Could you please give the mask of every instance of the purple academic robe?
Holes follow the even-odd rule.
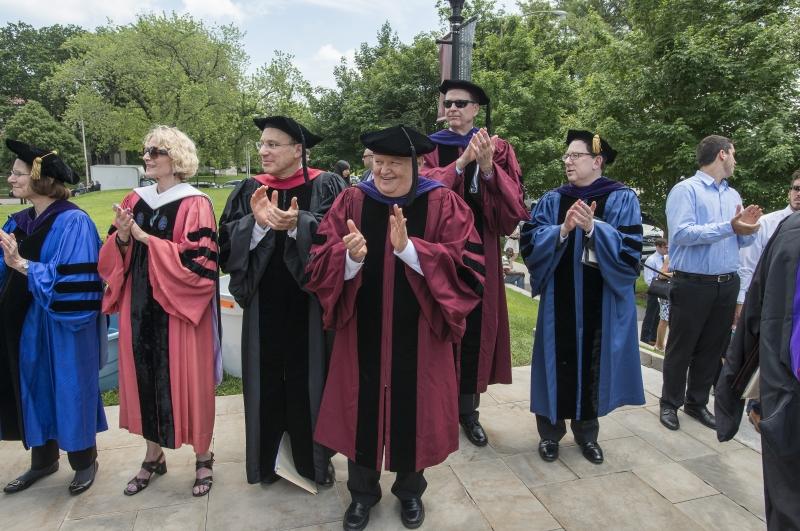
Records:
[[[315,433],[315,440],[363,466],[380,470],[384,454],[386,470],[414,472],[439,463],[458,448],[458,397],[457,368],[452,346],[464,333],[466,316],[480,302],[482,257],[472,251],[480,240],[473,227],[472,214],[463,200],[447,188],[439,187],[416,198],[412,205],[404,208],[409,236],[415,247],[424,276],[419,274],[394,255],[389,236],[390,206],[371,198],[358,188],[347,189],[337,199],[319,227],[309,267],[307,288],[318,296],[322,306],[324,326],[336,332],[329,372]],[[356,278],[344,281],[346,248],[341,238],[348,233],[347,220],[351,218],[367,240],[368,254]]]

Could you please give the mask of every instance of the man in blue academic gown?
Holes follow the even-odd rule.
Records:
[[[557,459],[559,441],[566,433],[565,419],[571,419],[571,429],[586,458],[597,465],[603,462],[603,453],[597,442],[599,427],[598,418],[623,405],[641,405],[644,400],[638,345],[634,284],[639,275],[639,262],[642,246],[641,214],[637,196],[631,189],[602,175],[605,166],[613,163],[616,153],[606,141],[588,131],[570,130],[567,137],[567,150],[563,157],[568,183],[545,194],[538,202],[521,234],[521,253],[530,272],[532,294],[541,296],[532,361],[531,411],[535,413],[540,437],[539,454],[546,462]]]

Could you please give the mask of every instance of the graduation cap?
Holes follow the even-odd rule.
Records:
[[[267,128],[274,128],[282,131],[291,137],[302,146],[301,159],[305,183],[309,182],[306,151],[321,142],[323,138],[310,132],[310,131],[290,117],[282,116],[268,116],[270,117],[256,118],[253,119],[255,125],[262,131]]]
[[[365,147],[371,150],[376,154],[380,154],[401,157],[410,157],[412,164],[412,181],[410,190],[406,198],[406,206],[411,205],[416,195],[416,191],[419,179],[418,171],[417,156],[429,153],[436,149],[436,145],[426,136],[412,128],[403,124],[376,131],[362,134],[360,138]]]
[[[79,176],[70,166],[59,157],[57,150],[48,150],[40,148],[16,140],[6,139],[6,145],[10,151],[16,154],[17,158],[31,166],[31,179],[38,180],[42,177],[50,177],[61,182],[71,184],[77,184],[79,181]]]
[[[450,90],[459,89],[469,92],[478,104],[486,107],[486,129],[491,135],[491,108],[490,99],[484,90],[479,86],[469,81],[463,80],[444,80],[441,84],[439,88],[440,93],[445,94]]]
[[[605,165],[611,165],[614,161],[618,152],[614,150],[607,141],[598,135],[586,130],[569,130],[567,134],[566,143],[568,145],[575,140],[580,140],[585,142],[594,156],[603,156],[605,160]]]

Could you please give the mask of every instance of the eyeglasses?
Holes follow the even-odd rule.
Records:
[[[476,101],[468,100],[444,100],[443,104],[445,108],[450,109],[454,104],[458,109],[464,108],[471,103],[477,103]]]
[[[30,175],[29,173],[25,173],[19,172],[15,170],[11,170],[10,173],[12,175],[15,177],[20,177]]]
[[[149,155],[151,159],[155,159],[162,155],[169,156],[169,151],[165,149],[152,146],[143,148],[142,157]]]
[[[791,190],[795,192],[800,192],[800,185],[794,185],[790,187]]]
[[[255,143],[256,149],[261,151],[262,147],[267,149],[271,151],[276,149],[280,147],[297,145],[297,142],[293,143],[281,144],[274,142],[266,142],[256,141]]]
[[[374,155],[364,155],[363,154],[362,159],[373,158]]]
[[[574,152],[570,153],[566,153],[561,157],[561,161],[566,162],[568,159],[574,162],[582,156],[594,156],[590,153],[584,152]]]

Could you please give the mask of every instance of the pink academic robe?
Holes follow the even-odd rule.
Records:
[[[217,259],[216,224],[212,206],[207,197],[195,195],[179,199],[154,211],[134,191],[127,195],[120,206],[133,209],[136,222],[151,235],[147,247],[134,240],[123,258],[112,232],[101,249],[98,268],[106,284],[102,310],[108,314],[119,312],[119,363],[120,427],[171,449],[185,444],[193,445],[196,453],[206,453],[211,443],[215,414],[214,386],[218,378],[215,360],[219,345],[216,304]],[[148,283],[152,294],[148,295]]]

